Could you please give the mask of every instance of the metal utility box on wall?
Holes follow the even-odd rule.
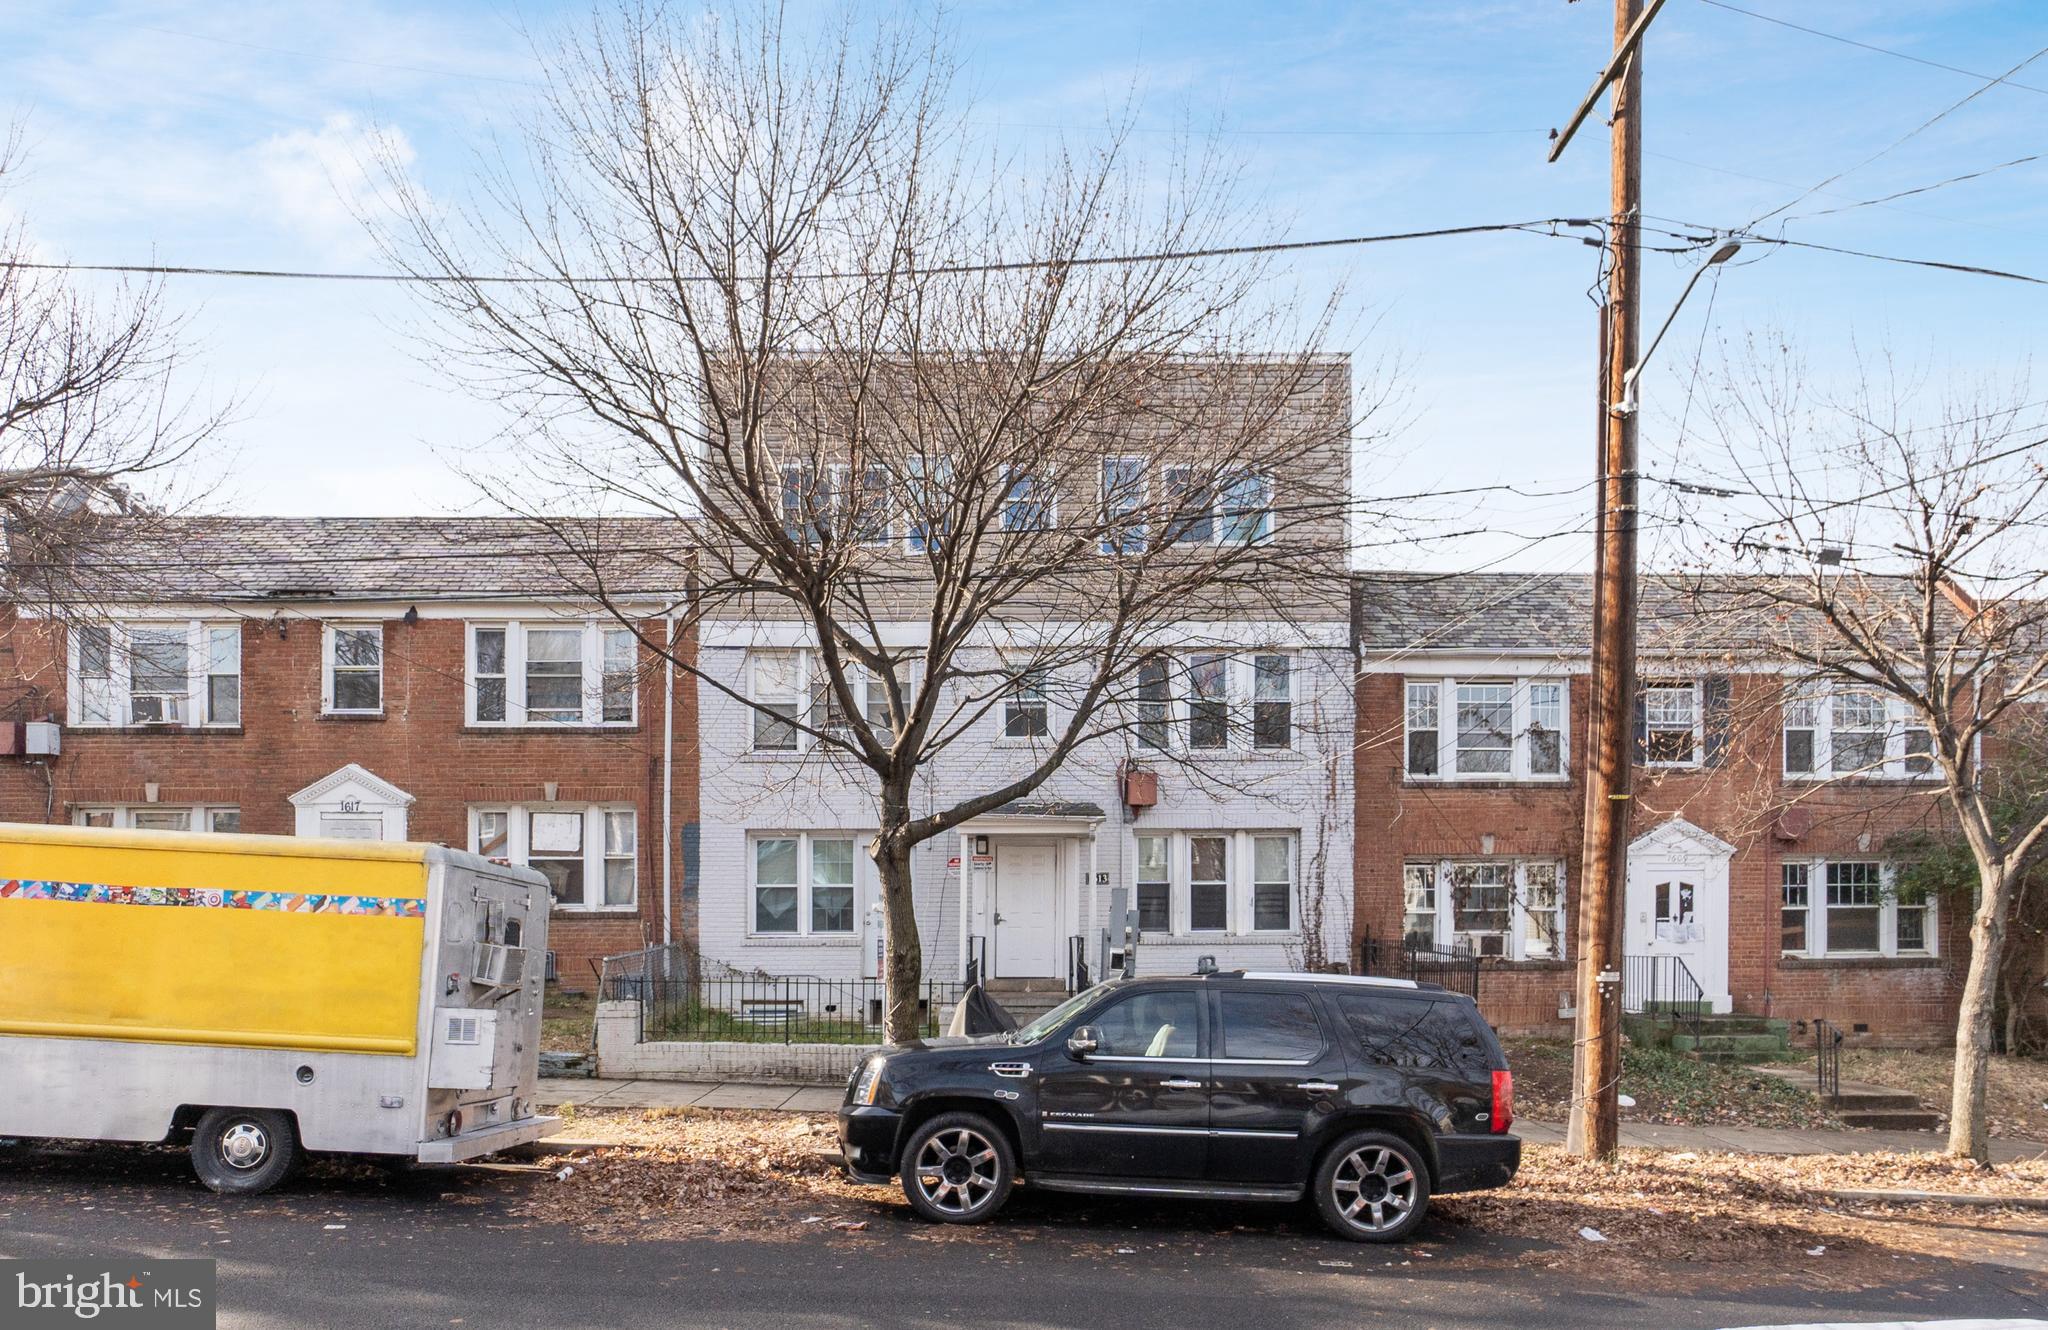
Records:
[[[1134,809],[1155,807],[1158,802],[1158,775],[1153,772],[1127,768],[1123,775],[1123,797],[1126,805]]]
[[[53,721],[28,721],[21,726],[23,738],[20,750],[26,756],[57,756],[61,751],[61,726]]]

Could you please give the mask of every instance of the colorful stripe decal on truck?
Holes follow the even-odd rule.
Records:
[[[124,886],[43,880],[0,879],[0,899],[54,900],[112,904],[186,907],[424,918],[425,901],[417,898],[269,891]]]

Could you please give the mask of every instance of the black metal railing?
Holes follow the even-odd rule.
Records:
[[[1360,950],[1360,970],[1362,974],[1405,979],[1434,984],[1479,1000],[1481,959],[1477,954],[1460,950],[1446,950],[1422,945],[1410,939],[1391,940],[1375,938],[1369,935],[1362,940]]]
[[[968,939],[966,966],[964,981],[965,987],[972,987],[983,982],[987,976],[986,957],[986,937],[981,935],[970,935]]]
[[[639,1040],[762,1043],[875,1043],[884,1037],[888,993],[882,979],[751,973],[722,969],[709,973],[694,965],[681,947],[659,947],[606,959],[600,980],[603,1000],[634,1000],[640,1004]],[[965,989],[958,983],[926,980],[917,987],[919,1034],[935,1036]]]
[[[1073,934],[1068,940],[1068,962],[1067,983],[1068,993],[1078,993],[1091,985],[1086,953],[1086,936]]]
[[[1637,955],[1623,957],[1623,1008],[1627,1013],[1658,1017],[1670,1021],[1675,1029],[1682,1029],[1692,1037],[1694,1050],[1698,1048],[1703,1029],[1703,1017],[1711,1009],[1711,1000],[1681,957],[1670,955]]]
[[[1840,1095],[1840,1052],[1844,1039],[1842,1032],[1825,1019],[1818,1019],[1813,1022],[1816,1044],[1817,1093],[1825,1104]]]

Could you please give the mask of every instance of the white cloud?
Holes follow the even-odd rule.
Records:
[[[327,115],[319,130],[296,130],[271,136],[252,151],[267,206],[279,222],[330,258],[361,258],[374,252],[374,246],[364,231],[362,219],[380,211],[384,204],[376,185],[376,163],[382,153],[401,169],[414,161],[414,148],[401,130],[366,126],[349,113]]]

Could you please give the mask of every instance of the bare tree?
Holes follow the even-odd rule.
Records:
[[[1724,357],[1710,413],[1731,473],[1726,485],[1692,490],[1735,514],[1724,548],[1763,576],[1701,582],[1701,606],[1712,614],[1746,613],[1759,648],[1842,690],[1874,723],[1834,741],[1827,756],[1793,754],[1830,781],[1887,775],[1923,778],[1953,816],[1975,868],[1969,963],[1958,1016],[1949,1145],[1951,1154],[1988,1160],[1984,1089],[2001,963],[2019,882],[2048,837],[2048,791],[1986,780],[2002,733],[2036,720],[2048,689],[2048,471],[2041,463],[2048,430],[2023,404],[2023,390],[1975,388],[1951,395],[1922,420],[1910,419],[1920,386],[1889,363],[1844,400],[1824,400],[1809,388],[1797,357],[1781,346]],[[1785,694],[1788,707],[1812,707],[1796,680]],[[1693,529],[1728,531],[1718,520]]]
[[[647,644],[753,714],[757,731],[847,773],[871,790],[880,831],[870,848],[883,890],[890,1035],[912,1034],[922,958],[909,875],[913,847],[1035,790],[1087,743],[1120,735],[1146,763],[1169,761],[1167,698],[1193,696],[1190,726],[1258,728],[1258,701],[1208,693],[1229,624],[1343,620],[1352,398],[1347,360],[1308,352],[1327,334],[1327,309],[1297,309],[1258,253],[1206,254],[1257,234],[1225,161],[1189,150],[1150,173],[1115,132],[1102,147],[1013,161],[983,149],[952,90],[942,34],[844,17],[802,37],[773,4],[710,20],[656,5],[615,10],[549,57],[548,109],[516,149],[486,156],[480,190],[445,208],[386,162],[398,226],[381,232],[392,260],[423,279],[436,315],[429,340],[470,384],[514,408],[541,497],[493,494],[535,508],[582,505],[666,516],[696,569],[681,622],[780,620],[800,623],[816,664],[794,704],[772,703],[662,639]],[[918,810],[912,787],[944,754],[974,751],[998,715],[1031,756]]]
[[[107,517],[120,517],[131,532],[139,519],[164,510],[173,478],[225,419],[225,409],[204,409],[174,391],[184,340],[183,320],[166,310],[160,285],[123,286],[104,298],[88,297],[61,272],[44,267],[25,223],[17,219],[0,233],[0,531],[8,598],[61,620],[121,578],[120,561],[106,554]],[[22,130],[17,124],[0,143],[0,200],[21,169]]]

